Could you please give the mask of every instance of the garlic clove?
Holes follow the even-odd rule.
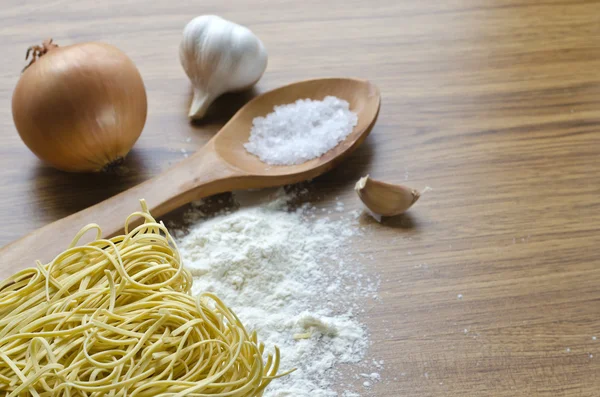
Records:
[[[359,180],[355,186],[355,190],[363,203],[373,214],[380,216],[392,216],[399,215],[407,211],[419,198],[420,194],[417,190],[401,185],[397,185],[386,183],[373,179],[368,175]]]

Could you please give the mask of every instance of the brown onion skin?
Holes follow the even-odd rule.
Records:
[[[133,62],[117,48],[103,43],[89,42],[52,49],[38,59],[24,71],[14,91],[12,99],[12,110],[14,122],[22,139],[32,152],[45,162],[61,170],[72,172],[100,171],[125,157],[141,134],[147,116],[147,97],[142,77]]]

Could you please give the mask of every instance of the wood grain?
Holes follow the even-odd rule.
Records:
[[[337,195],[349,210],[360,207],[351,186],[363,174],[417,188],[431,186],[407,216],[377,225],[366,217],[361,219],[371,234],[355,248],[373,259],[368,273],[380,275],[382,303],[370,302],[363,317],[372,332],[371,356],[385,360],[384,382],[374,385],[373,394],[380,396],[599,396],[600,384],[600,340],[598,305],[600,298],[600,124],[600,2],[553,0],[453,0],[434,2],[405,0],[287,1],[245,0],[191,2],[42,1],[28,2],[5,0],[0,14],[2,62],[0,69],[0,215],[3,221],[0,243],[5,244],[45,224],[105,199],[170,167],[204,144],[253,93],[221,97],[206,122],[191,125],[185,118],[191,90],[176,56],[182,26],[198,13],[215,13],[249,26],[264,42],[270,54],[268,70],[256,90],[263,91],[298,80],[326,76],[355,76],[370,79],[381,88],[383,101],[379,120],[368,140],[343,166],[315,180],[312,187],[323,195],[323,204],[334,204]],[[11,120],[10,97],[23,65],[24,48],[51,35],[59,44],[101,39],[123,49],[138,66],[148,89],[149,112],[146,127],[127,163],[130,172],[121,176],[86,176],[61,173],[45,167],[21,144]]]

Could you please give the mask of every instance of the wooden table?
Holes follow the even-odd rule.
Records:
[[[351,186],[363,174],[419,188],[432,187],[407,216],[377,224],[362,217],[374,237],[356,248],[374,256],[368,272],[381,275],[381,304],[373,302],[364,318],[372,333],[372,356],[385,360],[384,381],[373,388],[375,396],[600,396],[600,52],[600,1],[551,0],[435,1],[385,0],[369,2],[355,0],[151,2],[141,1],[38,1],[33,4],[4,0],[0,17],[0,187],[0,244],[8,243],[40,226],[84,208],[161,172],[201,146],[250,95],[226,96],[206,122],[192,126],[185,117],[191,89],[177,59],[182,27],[196,14],[215,13],[248,26],[262,38],[270,54],[268,70],[256,89],[262,91],[300,79],[335,75],[366,77],[380,86],[384,102],[378,123],[364,146],[341,167],[313,182],[313,190],[323,194],[323,205],[332,204],[338,195],[348,209],[359,208]],[[21,142],[11,121],[11,94],[21,71],[26,47],[50,36],[59,44],[96,40],[110,42],[123,50],[137,63],[148,89],[149,115],[143,135],[127,160],[128,174],[120,176],[65,174],[42,165]]]

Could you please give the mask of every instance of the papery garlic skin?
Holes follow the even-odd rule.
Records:
[[[266,69],[268,56],[264,46],[260,39],[247,28],[214,15],[204,15],[195,18],[186,25],[180,47],[180,61],[193,86],[193,99],[189,112],[189,118],[198,119],[203,117],[211,103],[220,95],[227,92],[243,90],[251,87],[260,79]]]

